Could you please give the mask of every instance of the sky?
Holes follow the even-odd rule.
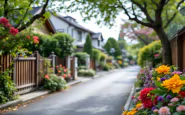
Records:
[[[77,22],[86,28],[91,30],[95,32],[100,32],[102,33],[105,40],[105,41],[110,37],[114,37],[112,38],[118,39],[119,34],[120,30],[120,26],[123,22],[122,23],[121,17],[117,17],[116,21],[114,22],[116,22],[113,27],[110,28],[106,26],[96,24],[95,21],[96,23],[96,19],[92,19],[89,21],[85,21],[84,23],[83,18],[78,11],[74,13],[59,13],[64,16],[65,16],[69,15],[67,16],[71,16],[76,19]]]

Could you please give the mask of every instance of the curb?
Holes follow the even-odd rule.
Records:
[[[130,94],[124,107],[124,110],[129,110],[132,98],[133,94],[134,96],[135,91],[135,87],[134,84],[131,90]]]
[[[30,97],[28,96],[26,99],[22,98],[22,100],[20,96],[20,98],[16,100],[10,101],[4,104],[0,104],[0,110],[7,108],[11,106],[17,105],[17,104],[29,101],[30,100],[43,96],[48,94],[52,92],[51,91],[45,90],[46,91],[43,90],[41,94],[37,94],[36,96]],[[82,82],[83,81],[78,80],[67,84],[67,86],[73,86]],[[32,93],[34,93],[33,91]]]

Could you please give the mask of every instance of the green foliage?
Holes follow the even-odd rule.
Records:
[[[34,46],[30,44],[25,44],[25,48],[29,49],[29,51],[37,51],[35,50],[39,51],[39,52],[42,56],[47,57],[51,54],[52,51],[54,51],[56,55],[62,58],[64,58],[64,57],[72,54],[75,48],[73,45],[74,38],[73,40],[73,37],[72,39],[70,35],[62,33],[57,33],[51,36],[49,35],[34,34],[36,33],[32,34],[38,36],[40,41],[39,41],[40,43],[38,45]]]
[[[155,41],[149,44],[150,45],[145,46],[139,50],[138,59],[138,64],[143,67],[144,66],[146,61],[151,62],[152,62],[152,63],[154,67],[158,64],[162,62],[162,60],[161,56],[160,56],[156,58],[155,57],[154,55],[156,54],[160,54],[161,52],[161,46],[162,48],[161,43],[160,41]]]
[[[56,46],[55,51],[56,55],[62,58],[66,57],[67,56],[72,54],[74,50],[73,42],[74,40],[70,35],[63,33],[57,33],[53,35],[52,38],[53,39],[57,40],[57,48]]]
[[[108,56],[107,59],[108,62],[112,62],[113,58],[112,56]]]
[[[75,54],[74,52],[74,57],[75,55],[78,59],[78,65],[81,66],[85,65],[86,59],[86,55],[89,55],[87,53],[83,52],[76,52]]]
[[[83,52],[85,52],[90,55],[91,58],[92,56],[93,51],[91,50],[93,50],[92,45],[91,36],[88,34],[86,38],[86,41],[84,45]]]
[[[116,59],[118,60],[122,60],[123,59],[122,56],[117,56]]]
[[[125,39],[117,41],[118,45],[119,45],[120,49],[127,49],[127,44]]]
[[[84,70],[86,69],[81,69],[78,71],[78,75],[81,76],[85,76],[92,77],[96,75],[94,74],[96,74],[94,70],[90,69],[86,70],[88,69]]]
[[[101,52],[101,54],[100,61],[103,62],[107,59],[107,55],[105,53]]]
[[[97,49],[93,49],[92,59],[93,59],[99,62],[101,57],[101,51]]]
[[[116,57],[122,55],[121,50],[117,42],[114,38],[109,38],[107,42],[104,47],[110,56],[111,55],[112,55],[110,51],[111,48],[114,48],[115,50],[114,56]]]
[[[86,66],[78,66],[78,70],[85,69],[87,69]]]
[[[100,64],[102,68],[103,66],[103,71],[107,71],[111,70],[111,67],[106,63],[107,64],[101,63],[102,64]]]
[[[64,79],[61,77],[59,77],[54,74],[49,74],[48,77],[49,75],[48,79],[45,75],[44,80],[44,88],[47,89],[51,90],[52,91],[58,91],[64,89],[66,87],[66,83]]]
[[[9,75],[10,71],[8,70],[0,74],[0,104],[2,104],[15,99],[15,97],[14,93],[16,90],[15,85],[11,79],[11,77]]]

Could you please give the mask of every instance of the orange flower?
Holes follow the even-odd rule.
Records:
[[[47,79],[49,79],[51,78],[47,75],[45,75],[46,80]]]
[[[58,73],[61,73],[61,70],[58,70]]]
[[[163,65],[159,66],[157,69],[156,67],[156,71],[160,74],[169,74],[170,68],[170,67]]]

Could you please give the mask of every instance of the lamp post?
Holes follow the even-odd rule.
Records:
[[[112,63],[114,63],[114,56],[115,50],[116,49],[112,48],[110,50],[111,55],[112,53],[113,58]]]

